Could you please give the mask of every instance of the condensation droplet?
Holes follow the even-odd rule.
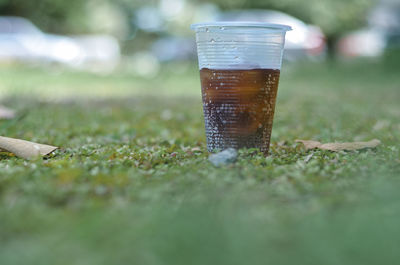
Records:
[[[216,42],[215,41],[213,38],[209,41],[212,43]]]
[[[225,27],[220,27],[220,30],[225,30]]]
[[[208,32],[209,32],[209,28],[205,28],[205,31]]]

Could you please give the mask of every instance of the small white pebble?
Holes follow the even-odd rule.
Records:
[[[209,160],[213,165],[218,167],[219,166],[235,162],[235,161],[237,157],[237,151],[233,148],[229,148],[224,150],[223,151],[209,156]]]

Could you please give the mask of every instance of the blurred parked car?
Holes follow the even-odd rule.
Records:
[[[360,30],[354,31],[345,35],[338,41],[337,45],[337,49],[340,55],[344,57],[374,57],[381,56],[385,50],[386,44],[386,38],[385,34],[381,31],[376,29],[365,28]]]
[[[274,23],[290,25],[294,30],[287,32],[284,57],[286,60],[293,61],[300,59],[304,59],[319,60],[324,58],[326,53],[326,44],[325,37],[321,30],[317,26],[309,25],[298,19],[282,12],[267,10],[246,10],[242,11],[235,11],[219,13],[214,19],[216,21],[252,21]],[[151,49],[160,61],[179,60],[183,60],[189,58],[194,58],[195,44],[193,37],[187,38],[165,37],[156,40]]]
[[[77,43],[81,51],[79,56],[80,64],[76,65],[78,67],[90,69],[95,71],[106,72],[112,71],[119,64],[121,55],[120,48],[118,41],[113,37],[109,35],[85,35],[81,36],[75,36],[71,37],[74,42]]]
[[[154,42],[151,49],[153,54],[162,62],[167,61],[182,61],[195,58],[195,47],[196,45],[193,37],[188,38],[182,37],[164,37],[159,39]]]
[[[345,57],[377,57],[382,56],[386,48],[395,49],[400,49],[400,2],[394,1],[382,0],[378,5],[373,8],[368,16],[368,26],[365,28],[351,32],[343,36],[339,41],[337,47],[339,54]]]
[[[234,11],[221,13],[217,18],[218,21],[248,21],[284,24],[288,25],[292,27],[292,31],[287,32],[285,46],[285,59],[292,61],[295,60],[304,58],[311,59],[324,59],[326,52],[326,44],[325,37],[320,28],[314,25],[309,25],[298,19],[282,12],[269,10],[245,10],[243,11]]]
[[[28,20],[20,17],[14,17],[2,16],[0,19],[0,61],[17,61],[26,62],[57,63],[76,68],[86,68],[92,70],[109,70],[117,64],[120,58],[120,48],[116,39],[110,36],[94,35],[88,36],[70,37],[45,33],[40,30]]]

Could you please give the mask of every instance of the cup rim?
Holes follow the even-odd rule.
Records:
[[[239,21],[220,21],[218,22],[209,22],[195,23],[190,25],[191,29],[196,31],[197,30],[201,28],[210,27],[242,27],[259,28],[263,28],[277,30],[281,30],[288,31],[292,30],[292,27],[288,25],[271,23],[261,22]]]

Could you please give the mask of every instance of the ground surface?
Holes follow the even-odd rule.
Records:
[[[400,77],[396,69],[369,62],[336,66],[322,65],[287,65],[281,79],[272,138],[271,156],[265,158],[250,151],[242,151],[236,164],[214,168],[207,160],[200,97],[198,72],[191,66],[185,71],[176,66],[166,67],[159,77],[147,80],[122,73],[105,77],[81,73],[51,71],[17,67],[2,68],[0,72],[2,103],[19,111],[18,119],[0,122],[0,135],[19,138],[62,146],[60,150],[46,160],[25,161],[0,152],[0,264],[69,264],[142,264],[202,265],[207,264],[396,264],[399,258],[400,231],[397,226],[400,215]],[[383,143],[377,149],[353,152],[305,151],[293,140],[312,139],[324,142],[337,141],[369,140],[379,138]]]

